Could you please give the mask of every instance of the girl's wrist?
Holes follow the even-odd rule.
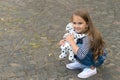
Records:
[[[77,54],[77,52],[79,48],[76,44],[75,42],[71,42],[71,45],[75,54]]]
[[[72,40],[69,41],[70,44],[74,44],[75,42]]]

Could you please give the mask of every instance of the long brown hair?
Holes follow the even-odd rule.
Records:
[[[98,59],[98,56],[103,54],[103,48],[105,47],[105,43],[102,38],[101,33],[97,30],[99,29],[95,28],[90,17],[88,12],[85,10],[77,10],[73,13],[72,18],[74,14],[75,15],[82,17],[88,25],[87,32],[89,36],[90,40],[90,47],[93,51],[93,57],[95,61]]]

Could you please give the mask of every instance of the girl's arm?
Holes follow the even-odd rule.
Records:
[[[65,40],[69,42],[72,47],[73,50],[76,55],[79,48],[76,44],[74,40],[74,36],[72,35],[68,35]]]
[[[59,41],[58,45],[61,45],[59,46],[64,45],[65,41],[65,39],[63,39]]]
[[[66,37],[66,41],[68,41],[72,47],[73,50],[76,56],[77,55],[79,58],[80,59],[86,58],[84,57],[87,55],[90,48],[89,45],[89,40],[88,36],[87,36],[82,39],[83,41],[83,42],[82,46],[80,46],[78,47],[74,41],[73,35],[70,35]]]

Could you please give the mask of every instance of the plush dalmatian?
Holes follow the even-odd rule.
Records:
[[[60,46],[61,47],[61,54],[59,56],[60,59],[66,58],[67,56],[68,55],[68,59],[73,62],[77,59],[74,58],[74,53],[71,46],[70,46],[69,42],[66,41],[65,44]],[[74,35],[74,40],[76,43],[78,38],[82,38],[85,37],[85,34],[79,34],[74,31],[74,28],[73,28],[72,23],[68,23],[66,27],[66,31],[68,32],[64,34],[63,38],[65,38],[68,34],[73,34]],[[68,54],[69,54],[69,55]]]

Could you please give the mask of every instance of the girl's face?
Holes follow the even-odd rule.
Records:
[[[87,30],[86,29],[88,26],[84,19],[82,17],[75,15],[73,15],[73,20],[72,21],[75,32],[79,33],[83,33]]]

